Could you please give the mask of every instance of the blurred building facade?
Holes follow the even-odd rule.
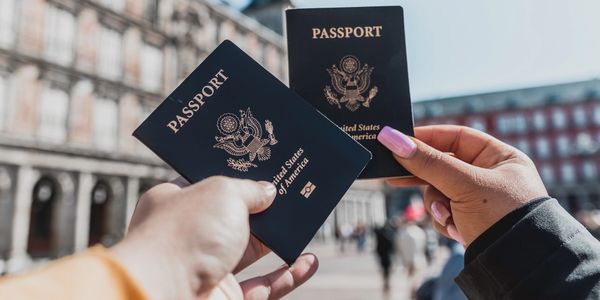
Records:
[[[286,82],[287,66],[282,37],[249,17],[227,7],[200,0],[0,0],[0,274],[20,271],[35,263],[74,253],[96,243],[111,245],[121,238],[141,194],[156,183],[174,178],[175,173],[130,135],[134,129],[162,100],[186,76],[224,39],[232,40],[282,81]],[[378,183],[362,183],[352,188],[318,234],[323,240],[333,236],[338,223],[370,224],[384,220],[384,198]]]
[[[286,70],[285,55],[281,37],[238,12],[202,1],[189,0],[1,0],[0,5],[0,274],[24,269],[35,259],[49,259],[69,254],[99,242],[108,245],[120,240],[140,194],[156,183],[175,177],[174,173],[131,136],[132,131],[175,86],[196,67],[219,42],[225,39],[231,39],[278,77],[285,81]]]
[[[587,81],[466,96],[447,98],[414,103],[414,116],[416,125],[445,124],[461,124],[489,133],[521,150],[533,159],[550,194],[558,199],[565,208],[574,214],[580,210],[599,209],[600,204],[600,80]],[[394,193],[407,195],[395,197],[405,200],[412,191],[405,190]]]

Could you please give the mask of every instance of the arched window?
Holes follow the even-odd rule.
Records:
[[[54,228],[55,204],[59,197],[59,189],[57,184],[51,177],[44,176],[34,185],[30,215],[30,222],[27,249],[28,254],[32,257],[50,257],[54,255]]]
[[[91,205],[88,244],[91,246],[98,243],[102,243],[106,239],[109,234],[108,222],[110,202],[112,199],[112,192],[110,186],[104,181],[102,180],[97,182],[92,190],[91,197]]]
[[[67,93],[59,89],[58,89],[47,86],[43,88],[43,93],[40,100],[40,108],[38,118],[38,135],[40,139],[46,142],[57,143],[62,143],[66,140],[67,132],[67,120],[69,101],[69,97]]]

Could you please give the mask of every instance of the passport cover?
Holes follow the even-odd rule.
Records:
[[[372,152],[373,158],[359,178],[376,178],[410,176],[408,172],[396,162],[390,151],[376,140],[377,135],[384,126],[391,126],[408,135],[414,136],[412,111],[407,70],[403,10],[400,6],[380,7],[293,9],[286,10],[286,29],[288,48],[290,87],[349,134]]]
[[[132,134],[141,141],[190,182],[196,182],[213,175],[220,175],[273,182],[277,188],[278,194],[273,204],[266,211],[250,216],[250,225],[252,233],[287,263],[292,264],[309,242],[370,159],[372,154],[288,88],[230,41],[225,41],[196,68],[156,109]]]

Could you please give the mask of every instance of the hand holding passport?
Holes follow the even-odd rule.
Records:
[[[272,182],[277,188],[277,198],[266,211],[250,216],[250,226],[253,234],[286,262],[291,265],[310,241],[353,182],[361,173],[371,158],[371,154],[364,146],[376,151],[379,164],[397,165],[388,150],[382,151],[382,146],[374,146],[374,139],[369,139],[361,145],[348,134],[351,130],[344,129],[344,118],[356,122],[365,119],[364,125],[377,136],[378,125],[403,123],[398,128],[404,128],[412,135],[412,120],[406,82],[392,83],[388,81],[405,79],[405,53],[391,53],[381,60],[361,63],[357,56],[349,55],[337,65],[340,58],[315,60],[314,66],[333,77],[321,83],[325,86],[333,85],[321,99],[307,91],[308,102],[289,89],[231,42],[225,41],[195,69],[135,131],[134,135],[191,183],[216,175]],[[382,173],[376,164],[364,178],[407,175],[406,171],[387,170]],[[314,69],[295,70],[290,79],[325,78]],[[392,34],[395,30],[386,30],[395,24],[385,24],[376,32],[380,35]],[[403,51],[404,40],[392,44],[396,51]],[[333,108],[341,110],[343,103],[344,113],[326,111],[330,102]],[[291,82],[292,87],[302,95],[302,85]],[[290,67],[296,54],[290,48]],[[344,53],[355,49],[346,43]],[[323,87],[314,82],[314,89],[322,91]],[[393,73],[386,83],[386,70]],[[321,114],[333,118],[337,125]],[[294,37],[288,31],[288,37],[291,42]],[[348,17],[340,13],[341,21]],[[379,121],[378,114],[386,118]],[[343,94],[334,95],[333,90]],[[304,87],[313,87],[307,82]],[[402,111],[389,113],[393,109]],[[306,72],[302,77],[298,72]],[[317,66],[317,61],[324,66]]]

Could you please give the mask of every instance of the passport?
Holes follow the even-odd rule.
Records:
[[[132,134],[192,184],[213,175],[219,175],[271,182],[277,187],[277,195],[274,202],[267,210],[250,216],[250,227],[253,234],[287,263],[292,265],[371,158],[371,153],[354,140],[277,79],[230,41],[224,41],[149,115]]]
[[[288,52],[290,88],[310,103],[356,140],[372,152],[373,158],[359,178],[377,178],[411,176],[409,172],[396,162],[391,152],[378,142],[376,138],[380,130],[387,125],[395,128],[407,135],[414,136],[412,110],[409,87],[405,41],[403,10],[400,6],[378,7],[291,9],[285,11]]]

